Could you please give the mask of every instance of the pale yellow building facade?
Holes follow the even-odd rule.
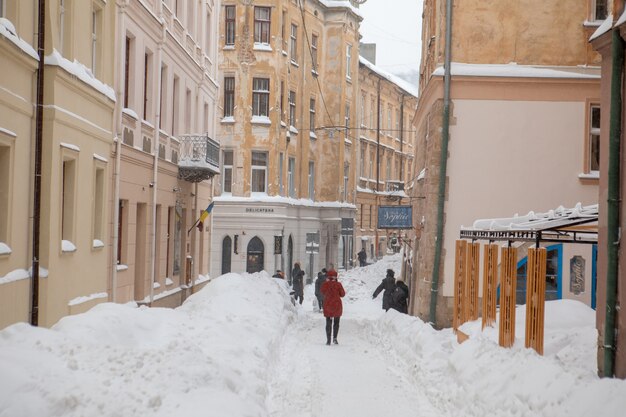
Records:
[[[404,243],[411,243],[414,238],[413,229],[378,229],[378,207],[400,205],[409,206],[411,202],[405,189],[414,178],[415,131],[411,122],[417,106],[417,87],[383,70],[360,56],[359,73],[359,132],[357,158],[357,207],[355,232],[357,245],[355,252],[365,248],[368,264],[390,252],[398,252]]]
[[[42,172],[38,324],[50,326],[63,316],[84,311],[97,303],[108,299],[107,284],[108,246],[110,242],[106,200],[110,198],[107,183],[112,167],[109,155],[113,143],[114,79],[114,39],[103,34],[113,32],[115,27],[115,3],[97,0],[85,2],[55,0],[46,3],[45,57],[43,103]],[[3,1],[0,24],[0,58],[3,70],[0,79],[0,168],[2,172],[0,201],[0,327],[19,321],[29,321],[31,317],[31,283],[29,270],[32,263],[32,223],[36,92],[37,40],[33,34],[37,33],[36,1]]]
[[[212,276],[229,272],[291,270],[295,262],[299,262],[309,279],[323,267],[348,268],[354,248],[353,225],[355,206],[356,119],[358,102],[358,49],[360,15],[355,3],[346,2],[269,0],[250,2],[228,0],[222,2],[220,17],[220,84],[219,135],[222,148],[222,174],[213,215],[213,249]]]

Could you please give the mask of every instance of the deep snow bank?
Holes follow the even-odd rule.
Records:
[[[275,347],[295,313],[285,283],[260,273],[249,275],[228,274],[214,280],[201,291],[191,297],[179,309],[137,308],[129,305],[101,304],[84,314],[64,318],[51,329],[35,328],[25,324],[17,324],[0,332],[0,417],[93,416],[260,416],[265,414],[265,405],[268,368],[273,367]]]

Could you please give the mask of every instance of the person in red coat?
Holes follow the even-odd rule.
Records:
[[[324,315],[326,318],[326,325],[327,345],[330,345],[331,341],[331,326],[333,331],[333,343],[338,345],[337,337],[340,318],[342,314],[342,303],[341,298],[345,296],[345,291],[341,283],[337,282],[337,272],[333,269],[327,270],[327,279],[322,285],[320,290],[324,297],[323,308]]]

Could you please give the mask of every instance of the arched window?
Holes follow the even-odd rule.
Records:
[[[249,241],[247,248],[247,266],[246,270],[248,273],[261,272],[264,268],[264,245],[260,238],[255,236]]]
[[[231,272],[231,260],[232,244],[232,240],[230,236],[226,236],[223,240],[222,245],[222,264],[221,273],[224,274]]]

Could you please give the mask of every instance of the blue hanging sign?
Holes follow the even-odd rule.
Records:
[[[378,209],[378,229],[410,229],[413,227],[412,222],[412,206],[380,206]]]

